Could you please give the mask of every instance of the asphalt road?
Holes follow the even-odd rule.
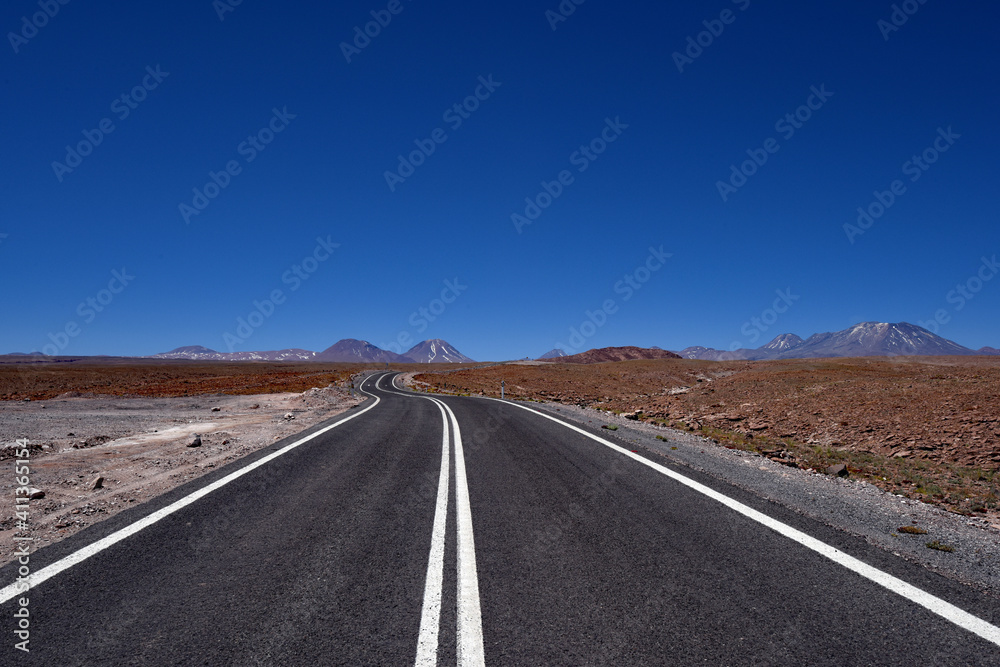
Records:
[[[527,408],[481,398],[421,397],[391,389],[392,374],[378,374],[362,385],[374,397],[356,409],[30,555],[32,589],[0,591],[5,643],[0,649],[0,664],[89,665],[689,665],[999,665],[1000,615],[995,600],[795,513],[644,451],[634,452],[608,432],[565,425]],[[16,649],[20,597],[29,597],[30,654]],[[0,585],[18,578],[17,562],[0,570]]]

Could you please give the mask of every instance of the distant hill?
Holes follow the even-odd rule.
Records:
[[[566,352],[561,349],[558,348],[551,350],[538,358],[538,360],[544,360],[560,358],[569,356]]]
[[[815,334],[804,340],[793,334],[781,334],[765,345],[755,349],[740,349],[733,351],[723,351],[698,346],[686,348],[679,353],[685,358],[712,360],[746,360],[837,357],[894,356],[936,356],[977,354],[977,352],[935,334],[924,328],[907,323],[890,323],[864,322],[841,331]],[[990,354],[980,350],[979,354]]]
[[[1000,349],[995,348],[991,347],[983,347],[977,350],[977,354],[984,355],[1000,355]]]
[[[547,359],[547,361],[557,361],[561,363],[570,363],[587,364],[646,359],[680,359],[681,357],[675,353],[659,349],[643,348],[631,346],[613,347],[594,349],[574,355]]]
[[[406,352],[404,356],[418,363],[473,363],[472,359],[462,354],[446,341],[439,339],[431,339],[419,343]]]
[[[415,363],[408,357],[381,349],[367,341],[352,339],[343,339],[316,355],[316,361],[335,362],[378,363]]]

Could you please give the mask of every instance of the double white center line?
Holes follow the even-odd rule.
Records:
[[[457,662],[460,667],[480,667],[485,665],[481,613],[472,519],[461,434],[458,422],[452,410],[439,399],[423,396],[415,397],[433,401],[441,412],[443,424],[442,458],[420,627],[415,665],[420,667],[437,665],[446,532],[450,479],[449,438],[454,442],[457,532]],[[378,389],[381,379],[375,384]]]

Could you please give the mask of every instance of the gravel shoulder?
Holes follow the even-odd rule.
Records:
[[[597,410],[551,402],[536,403],[531,406],[560,417],[591,426],[616,425],[618,430],[604,432],[608,439],[642,447],[669,460],[710,475],[832,527],[863,538],[870,544],[950,578],[970,585],[1000,599],[1000,526],[987,519],[966,517],[914,500],[884,491],[864,481],[836,477],[782,465],[756,453],[724,448],[710,438],[635,421]],[[949,552],[928,548],[927,543],[933,540],[955,549]],[[898,531],[904,525],[927,532],[915,534]]]
[[[161,494],[225,464],[303,430],[361,403],[362,396],[352,396],[350,391],[338,387],[312,388],[304,392],[249,395],[205,395],[177,398],[122,398],[105,396],[89,397],[70,394],[44,401],[0,401],[0,468],[9,471],[0,477],[0,493],[9,501],[0,516],[0,566],[14,559],[15,535],[33,538],[33,550],[68,537],[83,528]],[[18,532],[15,511],[15,459],[12,447],[18,439],[27,439],[30,447],[30,486],[45,492],[43,498],[29,500],[29,530]],[[190,446],[198,434],[202,445]],[[94,487],[98,477],[103,478],[99,488]]]

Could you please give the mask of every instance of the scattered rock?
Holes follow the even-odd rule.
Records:
[[[193,441],[187,445],[190,447],[200,447],[202,444],[202,440],[200,434],[196,434]]]
[[[41,499],[45,497],[45,492],[39,489],[35,488],[29,488],[28,499]]]
[[[213,412],[220,412],[222,408],[218,407],[214,407],[210,410]]]
[[[111,437],[104,435],[97,435],[72,445],[72,448],[77,449],[83,449],[102,445],[113,440]]]
[[[295,419],[295,417],[293,413],[290,412],[285,414],[283,417],[284,420],[288,420],[289,421]]]
[[[832,465],[825,469],[825,474],[843,477],[847,477],[849,473],[845,464],[835,464],[837,465]]]
[[[101,476],[97,476],[93,481],[91,485],[91,490],[95,490],[103,488],[104,478]]]

